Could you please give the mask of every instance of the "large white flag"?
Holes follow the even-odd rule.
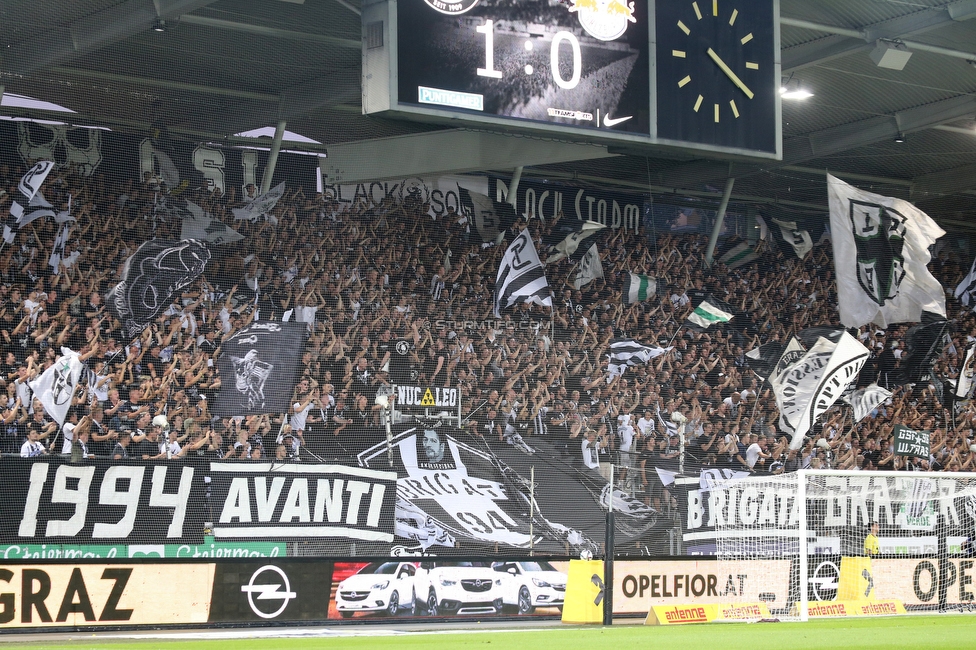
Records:
[[[501,310],[520,302],[532,303],[552,308],[551,290],[546,279],[543,266],[540,261],[529,232],[526,228],[517,235],[507,249],[499,267],[495,285],[495,295],[494,316],[499,319]]]
[[[868,357],[870,351],[845,331],[836,344],[821,336],[806,353],[777,376],[770,378],[780,413],[780,429],[792,435],[791,448],[796,449],[801,447],[805,435],[813,426],[817,418],[833,404],[856,378]]]
[[[783,239],[792,246],[798,257],[802,260],[813,247],[812,237],[808,231],[798,229],[796,222],[781,221],[773,218],[773,223],[777,225],[780,229]]]
[[[84,366],[77,353],[67,348],[61,347],[62,356],[50,367],[36,379],[29,384],[35,395],[41,402],[46,412],[63,426]]]
[[[604,277],[604,272],[597,248],[597,244],[593,244],[580,261],[577,272],[573,280],[573,285],[577,290],[586,285],[593,280]]]
[[[233,208],[232,211],[236,220],[254,221],[264,214],[267,220],[271,221],[273,225],[277,225],[277,219],[270,215],[271,210],[275,207],[283,195],[285,190],[285,183],[284,181],[267,192],[258,196],[248,203],[242,208]]]
[[[883,328],[890,323],[919,322],[923,310],[946,316],[944,289],[926,267],[930,259],[929,247],[945,233],[931,218],[907,201],[862,191],[828,174],[830,222],[837,279],[840,320],[847,327],[858,327],[872,322]]]

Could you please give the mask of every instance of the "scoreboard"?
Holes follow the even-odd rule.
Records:
[[[484,128],[489,126],[607,144],[641,144],[781,160],[779,35],[778,0],[545,0],[381,0],[363,3],[363,113]]]

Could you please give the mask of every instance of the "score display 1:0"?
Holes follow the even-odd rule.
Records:
[[[582,54],[579,41],[575,35],[566,31],[559,31],[554,34],[550,47],[550,67],[553,82],[562,89],[573,89],[579,84],[582,68]],[[497,79],[504,77],[501,71],[494,69],[494,21],[488,18],[483,25],[476,27],[475,31],[485,36],[485,67],[476,69],[477,75]],[[568,80],[563,79],[559,73],[560,45],[565,41],[571,46],[572,58],[572,77]],[[531,64],[526,64],[524,70],[527,75],[535,74]],[[531,40],[526,40],[525,45],[526,50],[530,50],[534,47]]]

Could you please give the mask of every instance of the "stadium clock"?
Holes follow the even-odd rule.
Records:
[[[777,63],[777,4],[769,0],[762,2],[745,2],[733,0],[675,0],[656,3],[656,56],[657,134],[660,138],[773,153],[779,149],[778,108],[779,69]]]
[[[650,134],[649,95],[649,45],[646,3],[629,0],[570,0],[564,4],[545,0],[444,2],[437,0],[398,2],[398,102],[494,116],[646,135]]]

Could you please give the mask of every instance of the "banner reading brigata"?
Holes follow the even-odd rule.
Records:
[[[869,473],[834,475],[827,472],[807,473],[805,509],[808,533],[819,540],[838,539],[837,550],[846,555],[861,555],[864,535],[871,524],[878,523],[894,536],[900,531],[940,530],[949,539],[970,537],[976,520],[976,488],[969,476],[904,474],[884,475]],[[699,476],[677,476],[673,487],[683,510],[685,553],[692,555],[745,555],[767,557],[795,555],[799,550],[799,535],[802,505],[797,499],[799,474],[785,474],[776,476],[746,476],[708,483]]]
[[[204,465],[131,462],[123,465],[102,461],[89,461],[81,465],[68,463],[66,459],[56,458],[26,462],[19,458],[1,460],[4,501],[4,525],[0,527],[0,544],[45,543],[144,543],[148,542],[197,544],[203,542],[204,518]]]
[[[217,540],[271,539],[280,540],[337,538],[383,542],[393,542],[396,473],[337,465],[262,463],[217,463],[210,464],[212,500],[218,510],[212,532]]]

